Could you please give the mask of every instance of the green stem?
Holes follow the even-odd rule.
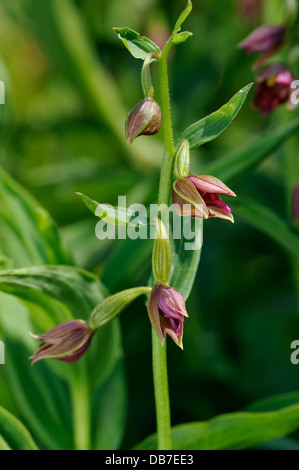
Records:
[[[90,398],[88,382],[85,367],[82,367],[82,364],[78,364],[78,368],[80,365],[80,373],[78,369],[74,370],[71,380],[71,390],[72,400],[73,418],[74,434],[75,450],[90,450],[90,443],[91,435],[90,437],[91,425],[90,418],[91,414],[90,405]]]
[[[163,132],[165,148],[161,171],[158,202],[160,204],[169,204],[172,179],[173,162],[175,151],[173,136],[171,113],[169,91],[168,80],[167,57],[172,44],[169,40],[161,55],[159,63],[159,77],[161,101],[161,107],[163,122]]]
[[[172,446],[171,439],[171,418],[170,414],[169,391],[168,386],[167,363],[166,344],[162,346],[158,337],[154,330],[152,332],[152,346],[153,368],[155,395],[156,408],[157,428],[158,450],[171,450]]]
[[[166,344],[162,346],[155,332],[153,330],[152,335],[153,369],[156,407],[158,450],[171,450],[172,446],[171,439],[171,423],[169,393],[167,369],[167,359]],[[165,149],[161,170],[158,203],[168,205],[170,197],[172,179],[173,161],[175,150],[173,138],[172,124],[168,83],[167,56],[172,44],[170,40],[166,45],[162,53],[159,63],[159,76],[161,99],[161,107],[163,122],[163,130]]]

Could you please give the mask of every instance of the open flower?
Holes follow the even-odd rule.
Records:
[[[32,364],[43,359],[54,359],[65,362],[70,363],[76,362],[81,358],[88,348],[91,342],[94,332],[84,320],[70,320],[55,327],[42,335],[31,335],[35,338],[38,339],[42,342],[37,352],[32,357]]]
[[[188,317],[184,300],[179,291],[169,286],[160,284],[156,284],[152,290],[149,298],[148,307],[148,312],[151,323],[160,340],[162,345],[165,343],[165,334],[169,335],[179,347],[183,348],[182,342],[184,317]]]
[[[280,48],[284,45],[286,38],[286,30],[285,26],[279,25],[264,25],[253,31],[250,35],[239,44],[239,48],[245,49],[248,55],[257,52],[263,53],[259,60],[255,63],[255,67],[258,67],[280,50]]]
[[[260,110],[262,114],[269,114],[281,104],[288,102],[291,108],[291,96],[292,92],[291,85],[295,77],[290,70],[289,70],[281,63],[275,63],[266,67],[258,73],[256,77],[258,85],[258,90],[254,100],[255,107]]]
[[[225,202],[220,198],[219,194],[224,194],[236,197],[234,192],[218,179],[212,176],[206,175],[202,175],[200,176],[191,174],[190,176],[175,181],[173,188],[172,198],[175,210],[180,216],[190,216],[194,218],[203,218],[216,217],[234,221],[231,210]]]

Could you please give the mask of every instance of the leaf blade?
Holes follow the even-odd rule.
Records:
[[[119,38],[125,46],[129,51],[135,58],[145,60],[150,52],[152,53],[160,55],[161,51],[159,47],[152,41],[148,38],[133,30],[127,27],[122,28],[114,27],[113,29],[117,34]]]
[[[2,438],[0,442],[0,450],[7,450],[10,448],[14,450],[38,450],[37,446],[34,441],[31,435],[24,425],[12,414],[0,405],[0,438]]]
[[[217,111],[211,114],[191,125],[183,132],[179,139],[178,143],[185,139],[189,141],[190,149],[196,148],[216,138],[228,127],[239,112],[244,103],[247,96],[253,84],[249,84],[234,95],[229,102]]]
[[[221,415],[206,422],[197,422],[185,424],[177,426],[172,429],[173,450],[228,450],[246,448],[262,442],[266,442],[289,434],[299,427],[299,404],[296,405],[284,408],[275,412],[255,413],[248,413],[244,412]],[[156,436],[152,436],[136,447],[136,449],[151,450],[156,449]]]

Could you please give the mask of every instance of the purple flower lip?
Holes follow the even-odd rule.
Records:
[[[216,217],[234,221],[231,210],[227,204],[220,198],[219,194],[223,194],[235,197],[235,193],[220,180],[210,175],[195,175],[191,174],[190,176],[177,180],[174,184],[172,196],[174,206],[177,213],[184,216],[190,216],[196,218],[203,218]],[[191,209],[187,210],[189,205]]]
[[[173,288],[172,287],[160,284],[156,284],[151,293],[148,304],[148,310],[150,321],[160,340],[162,345],[165,343],[165,334],[169,335],[179,347],[183,348],[182,340],[183,334],[183,326],[184,318],[188,316],[184,300],[180,292]]]
[[[37,362],[43,359],[55,359],[63,362],[74,363],[80,359],[89,347],[93,336],[94,332],[84,320],[70,320],[55,327],[42,335],[35,335],[31,334],[31,336],[41,341],[41,344],[38,350],[32,357],[32,365]]]
[[[261,113],[265,115],[270,113],[276,109],[280,105],[287,102],[291,104],[291,85],[295,77],[290,70],[289,71],[283,63],[275,63],[266,67],[259,72],[256,77],[258,88],[254,101],[254,105]]]
[[[284,44],[286,40],[286,35],[287,31],[285,26],[279,25],[264,25],[253,31],[250,35],[241,42],[238,47],[246,50],[247,54],[251,54],[257,52],[259,52],[263,54],[259,60],[255,63],[254,67],[256,68],[263,64],[266,60],[273,56],[275,53],[279,51]]]

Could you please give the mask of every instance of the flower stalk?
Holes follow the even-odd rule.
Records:
[[[168,71],[167,58],[172,45],[171,38],[163,50],[158,64],[159,68],[159,78],[161,105],[161,109],[163,120],[162,129],[165,148],[160,177],[158,204],[163,204],[168,205],[170,199],[173,167],[175,152],[172,124],[170,101],[168,81]],[[172,446],[171,437],[171,422],[169,392],[167,366],[167,356],[166,343],[162,346],[156,333],[153,328],[152,333],[152,345],[153,373],[155,394],[157,426],[158,446],[158,450],[171,450]]]

